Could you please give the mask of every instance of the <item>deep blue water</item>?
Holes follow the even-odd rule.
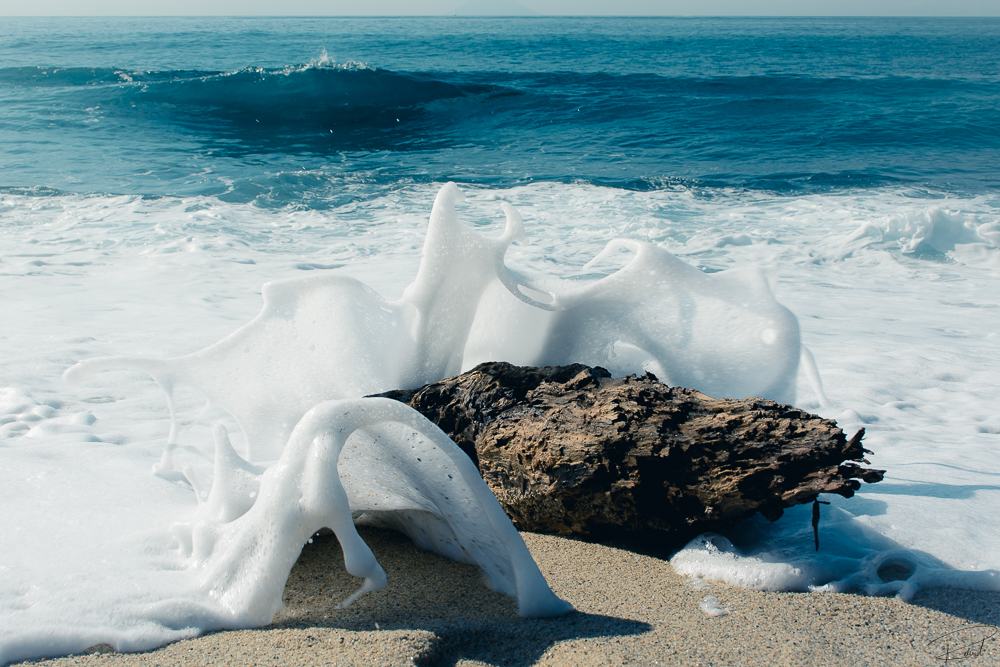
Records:
[[[0,187],[19,190],[210,196],[267,206],[329,207],[365,191],[375,193],[410,181],[451,181],[505,186],[534,181],[578,181],[628,188],[751,188],[794,193],[891,186],[947,193],[995,192],[1000,184],[1000,19],[151,19],[4,19],[0,19]]]

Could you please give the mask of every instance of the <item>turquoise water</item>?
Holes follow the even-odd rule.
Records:
[[[1000,20],[992,19],[29,19],[0,19],[0,187],[52,192],[211,196],[269,207],[327,208],[404,184],[450,180],[501,187],[541,181],[578,182],[633,189],[733,187],[797,193],[891,186],[977,195],[1000,185]]]

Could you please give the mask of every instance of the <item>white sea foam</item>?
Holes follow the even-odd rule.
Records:
[[[373,398],[322,401],[299,420],[278,460],[262,472],[236,455],[222,426],[217,427],[213,484],[194,519],[174,527],[186,566],[198,584],[186,600],[179,594],[155,604],[148,616],[167,625],[175,625],[179,618],[195,619],[198,628],[265,626],[281,608],[284,584],[303,544],[318,530],[330,527],[342,545],[347,571],[365,580],[361,588],[341,604],[346,606],[363,593],[386,587],[386,575],[354,527],[353,514],[361,521],[401,529],[419,545],[480,567],[492,588],[517,598],[522,616],[549,616],[567,613],[572,607],[552,594],[522,540],[470,460],[443,432],[415,411],[394,400]]]
[[[199,626],[138,614],[190,583],[171,526],[191,522],[199,507],[190,486],[149,475],[162,454],[171,423],[160,389],[143,373],[115,371],[76,387],[60,382],[61,371],[79,360],[116,354],[170,358],[204,348],[253,319],[260,308],[260,284],[300,276],[352,276],[393,302],[403,298],[403,287],[417,272],[432,186],[413,186],[326,212],[270,211],[209,199],[0,195],[0,277],[6,290],[0,404],[0,454],[3,490],[0,508],[0,661],[76,651],[104,641],[128,651],[197,633]],[[709,273],[732,269],[763,270],[777,297],[798,319],[798,336],[816,358],[831,407],[823,407],[813,386],[799,376],[796,404],[838,420],[845,431],[865,426],[873,466],[888,469],[885,481],[823,508],[819,553],[813,552],[809,508],[795,508],[773,525],[757,518],[729,535],[734,546],[714,553],[696,544],[684,552],[706,579],[754,582],[767,567],[775,588],[841,588],[908,595],[919,585],[954,585],[996,589],[1000,530],[992,510],[1000,500],[1000,422],[994,404],[1000,389],[996,224],[1000,217],[996,202],[987,198],[947,199],[894,191],[789,198],[732,192],[628,192],[582,185],[536,184],[500,192],[474,191],[459,213],[478,229],[493,225],[498,195],[514,203],[526,221],[528,243],[508,249],[505,261],[514,274],[541,289],[524,293],[544,301],[543,275],[571,281],[577,289],[637,259],[635,251],[607,257],[608,269],[583,267],[615,237],[651,242]],[[178,385],[173,396],[178,419],[176,462],[207,492],[213,476],[213,424],[225,423],[244,456],[249,446],[236,420],[218,407],[203,410],[203,396]],[[519,362],[537,358],[542,346],[531,327],[492,344],[520,354]],[[492,283],[484,293],[516,310],[530,307]],[[421,525],[413,516],[401,525]]]
[[[237,420],[248,442],[248,456],[255,461],[277,459],[301,415],[325,399],[358,397],[402,387],[414,387],[454,375],[474,365],[480,357],[491,360],[523,360],[526,349],[535,350],[533,366],[581,363],[603,366],[618,375],[651,371],[673,385],[695,386],[715,396],[759,396],[792,402],[801,348],[796,317],[775,301],[765,280],[752,272],[733,270],[707,275],[652,244],[626,240],[613,241],[587,266],[625,248],[636,255],[612,275],[580,285],[565,280],[525,279],[507,269],[503,259],[511,242],[524,240],[523,222],[511,205],[503,203],[507,221],[502,236],[488,238],[461,224],[454,207],[463,195],[450,183],[436,195],[417,276],[398,301],[388,301],[357,280],[339,275],[308,276],[269,283],[263,287],[264,309],[251,323],[202,351],[178,358],[102,357],[82,361],[64,373],[67,380],[78,383],[108,369],[131,368],[151,374],[172,398],[175,385],[191,385]],[[176,444],[176,426],[169,441]]]

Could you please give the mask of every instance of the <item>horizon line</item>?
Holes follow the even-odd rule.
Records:
[[[1000,15],[930,14],[839,15],[835,14],[724,14],[659,15],[633,14],[618,15],[568,14],[490,15],[463,15],[453,14],[362,15],[316,14],[164,14],[42,14],[38,15],[0,14],[0,18],[189,18],[306,19],[413,19],[436,18],[485,19],[541,19],[564,18],[615,19],[699,19],[708,18],[731,19],[773,19],[777,18],[848,19],[911,18],[955,19],[1000,19]]]

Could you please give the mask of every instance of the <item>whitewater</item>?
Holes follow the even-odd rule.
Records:
[[[780,75],[760,86],[709,71],[705,81],[659,70],[649,36],[667,31],[724,40],[730,25],[603,25],[606,33],[632,32],[636,54],[612,79],[592,72],[611,47],[597,47],[582,26],[574,42],[588,46],[573,76],[549,84],[564,95],[548,101],[535,86],[545,77],[525,65],[497,60],[504,73],[482,77],[452,54],[456,75],[419,50],[407,50],[401,25],[384,28],[390,39],[383,55],[361,46],[356,23],[343,28],[340,63],[283,52],[317,31],[315,24],[267,32],[275,61],[255,70],[245,53],[226,53],[227,61],[169,62],[153,45],[141,53],[158,78],[138,65],[110,61],[127,49],[111,47],[108,62],[83,62],[67,82],[35,85],[24,76],[48,76],[59,67],[40,59],[51,25],[17,24],[23,46],[4,41],[0,88],[10,103],[0,118],[0,662],[76,652],[104,642],[120,650],[140,650],[219,627],[245,627],[268,622],[281,581],[266,602],[241,607],[198,587],[206,572],[233,572],[234,556],[192,567],[195,544],[184,541],[199,521],[223,535],[233,516],[255,512],[272,521],[264,502],[239,506],[198,502],[200,492],[211,493],[221,450],[250,500],[278,478],[283,447],[257,449],[238,407],[205,406],[206,392],[144,369],[109,369],[86,376],[63,378],[78,363],[107,356],[166,360],[209,349],[252,321],[262,311],[265,285],[360,283],[390,304],[434,300],[406,289],[419,275],[435,198],[449,180],[466,198],[453,202],[466,238],[505,239],[502,263],[469,261],[463,275],[482,275],[483,266],[530,285],[512,297],[510,284],[488,282],[484,309],[474,305],[459,363],[451,358],[423,374],[393,374],[401,383],[465,369],[499,354],[514,363],[531,363],[540,357],[531,327],[504,333],[502,323],[628,269],[643,243],[722,285],[731,277],[792,314],[796,337],[814,358],[822,388],[805,366],[774,396],[833,420],[847,433],[864,428],[872,466],[888,472],[852,498],[827,497],[820,526],[822,550],[814,552],[808,506],[769,523],[759,516],[723,535],[701,537],[670,559],[681,573],[766,590],[854,591],[908,597],[922,586],[1000,590],[1000,200],[996,194],[996,133],[974,129],[995,110],[996,72],[958,73],[957,93],[938,72],[949,65],[904,61],[903,71],[882,79],[844,73],[850,68],[832,55],[825,62],[837,98],[880,96],[896,85],[924,99],[930,88],[962,102],[916,113],[880,157],[869,161],[871,144],[809,145],[806,120],[781,140],[776,129],[758,128],[758,158],[708,118],[665,153],[680,110],[622,112],[617,90],[649,100],[664,86],[626,67],[668,78],[691,95],[725,89],[722,106],[770,99],[770,114],[800,113],[820,122],[829,98],[808,109],[787,98],[794,86]],[[897,27],[847,24],[753,24],[776,49],[759,57],[794,68],[782,57],[788,42],[818,32],[832,42],[864,30],[880,45]],[[334,93],[375,91],[350,121],[241,91],[278,77],[313,103]],[[557,39],[558,27],[534,24],[537,72],[558,72],[574,50]],[[741,343],[730,344],[715,376],[759,378],[761,356]],[[532,567],[515,557],[480,565],[493,587],[518,597],[517,574]],[[609,365],[633,372],[650,366],[632,347],[601,343]],[[485,54],[488,25],[417,24],[421,31],[464,33]],[[315,528],[280,524],[273,534],[284,538],[286,566]],[[425,546],[463,557],[455,542],[435,542],[413,517],[399,525]],[[459,525],[492,526],[495,553],[520,553],[488,517],[492,509]],[[137,41],[146,30],[191,36],[192,25],[128,24]],[[309,363],[307,347],[289,341],[282,364]],[[638,300],[674,297],[640,281],[631,284]],[[567,120],[590,85],[590,120]],[[871,132],[887,134],[912,98]],[[765,367],[800,357],[790,342]],[[523,220],[523,236],[511,233],[507,202]],[[64,41],[48,58],[89,52]],[[246,27],[216,26],[231,45]],[[418,445],[442,453],[432,428]],[[267,426],[287,440],[304,408],[290,425]],[[176,444],[170,468],[163,467],[168,441]],[[686,47],[690,66],[705,40]],[[918,37],[929,28],[918,22],[906,28]],[[906,579],[885,581],[887,565]],[[456,329],[431,330],[432,343]]]

